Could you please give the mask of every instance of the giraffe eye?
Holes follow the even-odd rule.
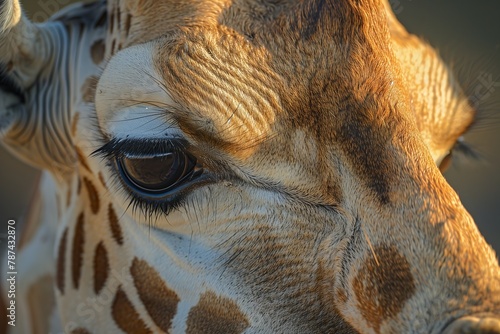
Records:
[[[140,192],[152,194],[161,194],[174,189],[195,175],[196,159],[184,151],[177,150],[172,152],[166,153],[159,155],[134,157],[132,156],[122,156],[117,158],[117,166],[123,180],[133,189]]]

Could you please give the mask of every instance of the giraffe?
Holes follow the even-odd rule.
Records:
[[[474,121],[475,113],[451,72],[430,46],[406,31],[390,10],[388,2],[372,0],[318,0],[290,1],[238,0],[194,1],[112,0],[69,6],[42,24],[33,24],[22,14],[19,0],[2,0],[0,12],[0,134],[3,144],[21,159],[44,170],[19,252],[18,323],[12,332],[31,333],[500,333],[500,269],[496,256],[441,173],[453,147]]]

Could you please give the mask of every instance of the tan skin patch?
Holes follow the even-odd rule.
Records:
[[[97,65],[101,64],[104,59],[105,49],[105,44],[103,38],[99,40],[95,41],[92,45],[90,50],[92,61]]]
[[[114,320],[119,328],[123,330],[125,333],[129,333],[133,334],[138,333],[153,333],[146,325],[139,315],[123,290],[119,287],[116,293],[112,306],[112,315]]]
[[[95,99],[95,93],[98,80],[99,79],[95,76],[89,76],[85,81],[81,88],[81,93],[83,101],[87,103],[94,103]]]
[[[91,170],[85,158],[85,156],[83,152],[79,148],[75,146],[75,149],[77,157],[79,162],[87,171],[91,172]]]
[[[99,294],[105,284],[108,277],[109,271],[110,270],[109,263],[108,254],[106,249],[102,241],[97,245],[94,256],[94,293]]]
[[[368,258],[355,279],[353,283],[354,292],[358,301],[358,307],[362,315],[369,325],[374,329],[376,333],[380,333],[380,327],[384,321],[399,314],[405,304],[414,294],[416,290],[414,279],[410,269],[410,265],[405,257],[393,246],[378,246],[373,250],[377,258],[372,255]]]
[[[103,187],[107,189],[107,186],[103,176],[101,172],[99,172],[98,175],[99,180],[101,183]]]
[[[73,285],[75,289],[78,289],[81,276],[83,260],[83,255],[85,239],[84,229],[85,217],[83,211],[78,217],[76,225],[73,239],[72,260],[72,275]]]
[[[89,197],[90,205],[90,206],[92,213],[96,214],[99,212],[100,206],[100,200],[99,195],[95,187],[92,182],[88,179],[84,177],[83,182],[87,191]]]
[[[120,226],[118,220],[118,218],[114,209],[111,203],[110,203],[108,207],[108,218],[110,226],[111,231],[113,236],[113,238],[119,245],[123,245],[123,234]]]
[[[63,234],[59,244],[57,261],[56,278],[56,284],[58,288],[62,295],[64,293],[65,281],[65,258],[67,243],[67,236],[68,232],[67,227],[63,233]]]
[[[245,329],[249,327],[249,322],[246,316],[241,311],[236,303],[230,299],[218,296],[212,292],[206,292],[201,297],[197,305],[190,310],[188,316],[186,334],[205,333],[242,333]]]
[[[145,307],[155,324],[164,331],[168,332],[172,324],[172,321],[177,312],[177,306],[180,300],[176,293],[172,290],[168,288],[164,281],[155,269],[146,262],[135,258],[130,269],[138,294]]]

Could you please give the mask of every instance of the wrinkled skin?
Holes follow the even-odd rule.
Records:
[[[430,46],[405,31],[386,3],[372,0],[302,1],[183,1],[121,0],[74,7],[62,12],[45,25],[32,25],[21,13],[18,1],[4,0],[0,20],[1,80],[0,129],[4,145],[22,159],[45,170],[38,201],[39,214],[31,221],[33,231],[20,255],[44,264],[24,269],[30,274],[20,298],[31,301],[22,312],[35,322],[23,324],[26,332],[48,327],[69,332],[185,332],[306,333],[500,333],[500,269],[496,257],[438,168],[458,139],[474,121],[474,112],[449,70]],[[34,291],[44,291],[54,285],[56,310],[33,299]]]

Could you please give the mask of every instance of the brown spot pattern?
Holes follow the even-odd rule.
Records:
[[[79,147],[75,146],[75,149],[79,163],[88,171],[91,172],[91,170],[85,158],[85,156],[83,152],[81,151]]]
[[[111,203],[110,203],[108,207],[108,218],[112,235],[114,239],[119,245],[123,245],[123,236],[121,228],[119,224],[117,216],[115,211]]]
[[[95,187],[92,182],[88,179],[84,177],[83,182],[87,191],[89,197],[90,205],[92,213],[97,214],[100,208],[100,200],[99,195]]]
[[[104,26],[106,23],[107,15],[107,11],[103,11],[103,12],[99,18],[96,22],[95,24],[95,28],[98,28]]]
[[[76,136],[77,131],[77,127],[80,115],[80,113],[78,112],[76,112],[73,117],[71,128],[71,132],[73,137]]]
[[[236,303],[228,298],[220,297],[209,291],[202,295],[197,305],[190,310],[188,317],[186,334],[213,333],[225,333],[230,334],[242,333],[249,325],[249,321],[241,311]]]
[[[98,80],[99,79],[95,76],[89,76],[85,81],[81,88],[81,92],[83,101],[87,103],[94,103],[95,97],[95,93]]]
[[[107,252],[102,241],[97,245],[94,256],[94,290],[96,294],[99,294],[106,282],[109,272],[109,261]]]
[[[118,327],[126,333],[130,333],[134,334],[139,333],[152,333],[152,331],[148,328],[134,308],[132,304],[123,290],[119,287],[116,293],[112,306],[112,316]]]
[[[64,293],[65,281],[65,259],[67,240],[67,235],[68,229],[66,228],[62,236],[59,244],[58,253],[57,265],[56,274],[56,284],[58,288],[62,295]]]
[[[111,9],[111,12],[109,16],[109,34],[112,34],[114,30],[114,21],[115,21],[114,17],[115,13],[114,15],[114,9]]]
[[[338,302],[344,304],[348,301],[348,297],[345,290],[341,288],[338,288],[336,291],[336,298]]]
[[[84,244],[85,240],[84,227],[84,222],[85,217],[83,211],[78,217],[74,233],[73,241],[72,258],[72,275],[73,285],[75,289],[78,289],[81,276],[83,260]]]
[[[71,331],[71,334],[92,334],[87,330],[85,329],[80,327],[80,328],[75,329]]]
[[[374,251],[377,259],[372,255],[368,258],[353,283],[353,287],[358,301],[358,307],[362,315],[366,320],[370,326],[374,328],[375,332],[380,333],[381,324],[387,319],[396,316],[402,309],[406,301],[410,299],[416,291],[414,279],[407,259],[393,246],[378,246]]]
[[[98,177],[103,187],[107,189],[107,186],[103,176],[101,172],[99,172],[98,175]]]
[[[122,28],[121,22],[121,18],[122,14],[120,8],[121,10],[120,6],[117,6],[116,8],[117,14],[116,12],[117,24],[118,29]]]
[[[370,115],[370,110],[376,110],[377,106],[372,97],[365,99],[366,105],[356,105],[356,101],[350,101],[345,110],[341,113],[340,130],[336,132],[336,141],[345,153],[353,169],[370,189],[376,194],[376,198],[383,204],[390,203],[390,196],[391,172],[387,170],[389,158],[387,153],[389,150],[386,146],[389,141],[387,138],[390,132],[386,125],[377,127],[375,124],[381,121],[375,121],[366,117],[366,115]],[[385,119],[379,115],[380,119]]]
[[[92,44],[90,52],[91,52],[92,61],[97,65],[101,64],[104,58],[105,50],[105,44],[103,39],[99,39]]]
[[[128,14],[127,13],[125,24],[125,35],[128,36],[130,31],[132,18],[132,15]]]
[[[177,306],[180,300],[175,292],[168,288],[158,272],[146,262],[135,258],[130,269],[138,294],[145,307],[155,324],[164,331],[168,332],[172,324],[172,320],[177,312]]]

